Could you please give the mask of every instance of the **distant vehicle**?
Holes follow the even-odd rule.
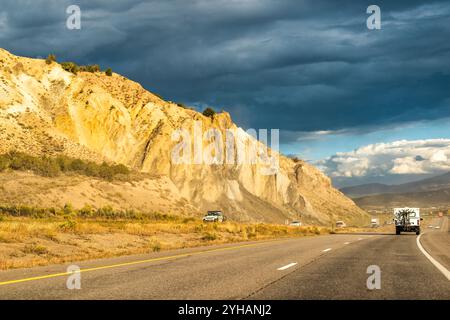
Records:
[[[434,226],[430,225],[429,224],[428,228],[434,228]]]
[[[293,221],[288,225],[293,226],[302,226],[302,223],[299,221]]]
[[[338,228],[342,228],[346,227],[346,225],[344,221],[336,221],[336,227]]]
[[[226,219],[227,218],[223,215],[222,211],[208,211],[206,215],[203,217],[203,221],[206,222],[224,222]]]
[[[379,227],[380,223],[379,225],[379,219],[377,218],[372,218],[371,221],[371,227],[374,228]]]
[[[440,226],[436,226],[433,228],[437,229],[440,229]]]
[[[439,212],[438,215],[438,217],[442,218],[443,216],[443,212]]]
[[[418,236],[420,233],[420,221],[423,220],[420,216],[420,208],[394,208],[394,221],[396,230],[396,234],[399,235],[403,232],[415,232]]]

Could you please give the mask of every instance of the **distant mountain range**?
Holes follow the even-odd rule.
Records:
[[[375,207],[406,207],[404,206],[413,207],[431,207],[450,206],[450,189],[441,189],[439,190],[422,192],[400,193],[390,193],[367,196],[353,199],[358,206],[367,209]]]
[[[355,203],[364,208],[378,206],[388,206],[392,207],[405,205],[410,206],[435,206],[450,205],[450,172],[445,174],[413,182],[396,185],[390,185],[375,183],[342,188],[341,191],[348,196],[354,199]]]
[[[365,184],[356,186],[341,188],[341,192],[351,197],[357,197],[380,194],[393,193],[407,193],[418,192],[433,191],[441,189],[450,188],[450,172],[445,174],[417,181],[396,185],[389,185],[377,183]]]

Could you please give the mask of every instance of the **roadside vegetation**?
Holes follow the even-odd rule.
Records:
[[[301,227],[292,227],[280,225],[227,222],[223,223],[203,223],[198,217],[187,217],[156,213],[146,213],[134,211],[117,211],[109,207],[95,209],[88,206],[77,210],[68,204],[61,208],[41,208],[25,206],[0,206],[0,269],[27,267],[131,254],[146,253],[174,249],[252,240],[262,240],[320,235],[329,233],[330,229],[315,226]]]
[[[86,161],[79,159],[72,158],[62,155],[53,158],[51,157],[38,157],[19,152],[12,151],[6,154],[0,155],[0,172],[7,170],[30,171],[42,176],[51,177],[57,176],[63,173],[75,173],[87,176],[97,177],[102,179],[111,180],[118,176],[130,175],[130,170],[125,166],[121,164],[113,165],[105,163],[99,164],[90,161]]]

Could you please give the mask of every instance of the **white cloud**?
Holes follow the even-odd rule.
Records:
[[[418,162],[415,157],[407,157],[403,158],[393,159],[394,166],[389,170],[390,173],[395,174],[424,174],[428,173],[422,168],[422,161]]]
[[[430,161],[434,163],[438,162],[442,162],[444,163],[448,162],[448,160],[447,153],[443,150],[439,150],[441,151],[438,151],[431,156]]]
[[[342,152],[325,159],[318,162],[319,167],[329,175],[333,177],[372,177],[392,175],[421,174],[432,174],[450,171],[450,139],[431,139],[427,140],[413,140],[415,141],[402,140],[389,143],[380,143],[364,146],[350,152]]]

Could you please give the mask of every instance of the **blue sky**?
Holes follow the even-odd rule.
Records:
[[[450,96],[450,2],[434,0],[425,1],[411,0],[383,1],[269,0],[125,0],[121,1],[87,0],[3,0],[0,10],[0,45],[17,55],[44,57],[51,53],[56,54],[59,61],[74,61],[80,64],[96,63],[141,83],[147,89],[157,93],[169,100],[203,108],[207,106],[230,112],[234,121],[243,128],[280,129],[280,142],[282,151],[314,162],[339,185],[372,181],[388,182],[412,179],[447,171],[450,155],[446,142],[437,142],[432,139],[449,138]],[[79,4],[82,14],[81,30],[67,30],[66,25],[66,7]],[[366,8],[374,3],[381,8],[381,30],[368,30]],[[403,140],[413,141],[406,143],[395,143]],[[380,147],[378,143],[392,143]]]

